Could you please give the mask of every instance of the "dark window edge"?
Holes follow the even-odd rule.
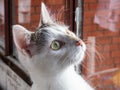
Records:
[[[12,39],[12,0],[5,0],[4,2],[5,6],[4,4],[5,8],[5,55],[9,55],[12,54],[13,50],[13,46],[12,48],[13,44]]]
[[[0,60],[4,61],[2,62],[4,63],[10,68],[21,78],[30,86],[32,85],[32,83],[29,76],[25,71],[25,70],[21,64],[15,59],[11,56],[5,56],[5,54],[4,50],[0,48],[0,57],[1,59]]]

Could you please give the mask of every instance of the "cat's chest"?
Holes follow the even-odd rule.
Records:
[[[47,80],[43,81],[42,81],[36,84],[34,83],[31,90],[69,90],[66,86],[64,82],[59,81],[59,79],[57,80],[51,80],[45,81]],[[68,85],[67,84],[67,86],[68,86]]]
[[[76,73],[75,71],[70,69],[70,70],[67,71],[62,74],[61,74],[58,76],[52,78],[44,77],[40,77],[40,74],[37,78],[37,76],[34,76],[33,81],[33,85],[31,90],[94,90],[94,89],[90,87],[87,83],[80,75],[76,74]]]
[[[82,81],[76,80],[75,78],[71,78],[67,79],[69,78],[65,79],[67,78],[60,79],[60,78],[56,80],[52,80],[48,81],[50,80],[45,81],[47,80],[43,81],[39,82],[41,83],[33,84],[32,90],[92,90],[90,88],[86,88],[86,84],[82,85],[83,83],[82,84],[79,82],[84,82],[81,80]]]

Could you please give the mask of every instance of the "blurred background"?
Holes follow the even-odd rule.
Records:
[[[4,90],[30,90],[30,85],[31,87],[32,83],[29,78],[29,76],[27,72],[23,66],[19,63],[16,48],[14,45],[12,37],[12,25],[17,24],[23,25],[25,27],[29,30],[31,31],[35,31],[39,24],[40,18],[40,10],[41,2],[44,2],[50,11],[52,16],[54,16],[59,21],[63,21],[66,25],[70,26],[70,30],[77,34],[86,44],[88,48],[86,54],[85,58],[82,64],[81,65],[77,65],[76,70],[76,71],[84,77],[95,89],[96,90],[120,90],[120,0],[0,0],[0,74],[1,72],[0,79],[0,85],[3,89]]]

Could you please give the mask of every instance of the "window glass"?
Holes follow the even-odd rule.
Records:
[[[4,42],[5,36],[5,29],[4,31],[5,23],[5,19],[4,15],[5,17],[4,12],[5,12],[4,9],[4,0],[0,0],[0,47],[5,48]]]
[[[118,7],[120,4],[120,0],[96,0],[88,1],[84,0],[84,18],[83,33],[83,37],[85,42],[87,46],[86,58],[85,59],[82,66],[83,66],[82,71],[87,80],[91,82],[91,83],[95,88],[95,90],[119,90],[120,88],[120,27],[117,27],[118,24],[120,24],[119,16],[119,12],[120,10]],[[112,9],[115,13],[114,13],[110,10]],[[109,17],[113,15],[113,17],[111,18]]]
[[[31,31],[35,31],[38,26],[40,21],[40,17],[41,5],[42,0],[14,0],[14,13],[13,13],[15,17],[14,20],[14,24],[19,24],[25,27],[29,30]],[[44,2],[48,8],[49,11],[50,9],[51,14],[61,21],[64,21],[64,17],[65,9],[64,11],[65,7],[65,1],[63,0],[59,0],[59,2],[58,2],[54,0],[45,0],[45,2]]]

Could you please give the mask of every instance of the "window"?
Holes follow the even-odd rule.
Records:
[[[12,48],[10,48],[12,45],[12,36],[11,29],[12,21],[11,23],[12,15],[11,13],[12,7],[11,8],[12,2],[7,0],[0,0],[0,5],[1,9],[0,10],[0,45],[1,49],[5,51],[4,55],[5,54],[6,55],[10,55],[10,52],[12,52]]]
[[[5,48],[5,40],[4,42],[5,36],[5,16],[4,12],[5,14],[4,5],[4,0],[0,0],[0,9],[1,7],[0,12],[0,46],[1,48]]]
[[[87,78],[89,81],[90,79],[94,87],[96,87],[95,90],[119,90],[120,88],[120,81],[119,76],[120,78],[120,71],[119,73],[120,67],[120,27],[117,27],[117,25],[120,24],[119,15],[120,10],[119,7],[120,1],[118,0],[84,0],[84,14],[83,33],[83,38],[88,46],[89,49],[88,56],[84,61],[82,67],[83,65],[82,70],[83,73]],[[112,11],[117,11],[116,13],[112,13],[111,10],[111,9],[115,9]],[[112,19],[111,19],[110,15],[113,15]],[[116,28],[116,26],[118,30],[115,29]],[[96,21],[97,23],[97,24],[95,23]],[[115,30],[113,30],[114,28]]]
[[[103,5],[99,7],[100,0],[50,0],[0,0],[0,51],[0,55],[3,59],[4,62],[14,71],[30,85],[31,85],[29,78],[21,67],[20,63],[18,62],[17,61],[17,57],[15,48],[14,44],[12,40],[12,25],[15,24],[20,24],[22,25],[31,31],[34,31],[38,25],[40,20],[40,5],[42,1],[44,1],[50,10],[57,16],[58,11],[60,12],[59,17],[59,19],[63,21],[67,24],[70,25],[71,30],[76,33],[77,33],[79,37],[83,38],[83,39],[88,47],[89,54],[86,57],[82,65],[82,69],[80,65],[80,70],[82,70],[82,75],[84,75],[87,79],[87,80],[91,82],[94,87],[96,87],[96,90],[102,89],[103,90],[109,89],[110,90],[115,90],[119,89],[120,83],[119,84],[120,71],[119,73],[120,67],[120,54],[119,56],[120,50],[120,29],[116,32],[111,31],[107,28],[104,28],[94,22],[96,14],[100,13],[99,16],[106,16],[106,12],[102,11],[101,9],[109,6],[106,0],[101,0]],[[5,53],[6,54],[1,54],[1,48]],[[119,2],[119,0],[115,0],[115,2]],[[9,59],[14,57],[14,60]],[[76,7],[80,7],[77,10]],[[113,7],[111,2],[111,7]],[[118,15],[116,16],[119,16],[119,14],[117,11]],[[76,22],[75,20],[76,17]],[[77,26],[78,23],[78,28]],[[98,50],[97,52],[95,51]],[[98,54],[99,51],[99,56]]]

